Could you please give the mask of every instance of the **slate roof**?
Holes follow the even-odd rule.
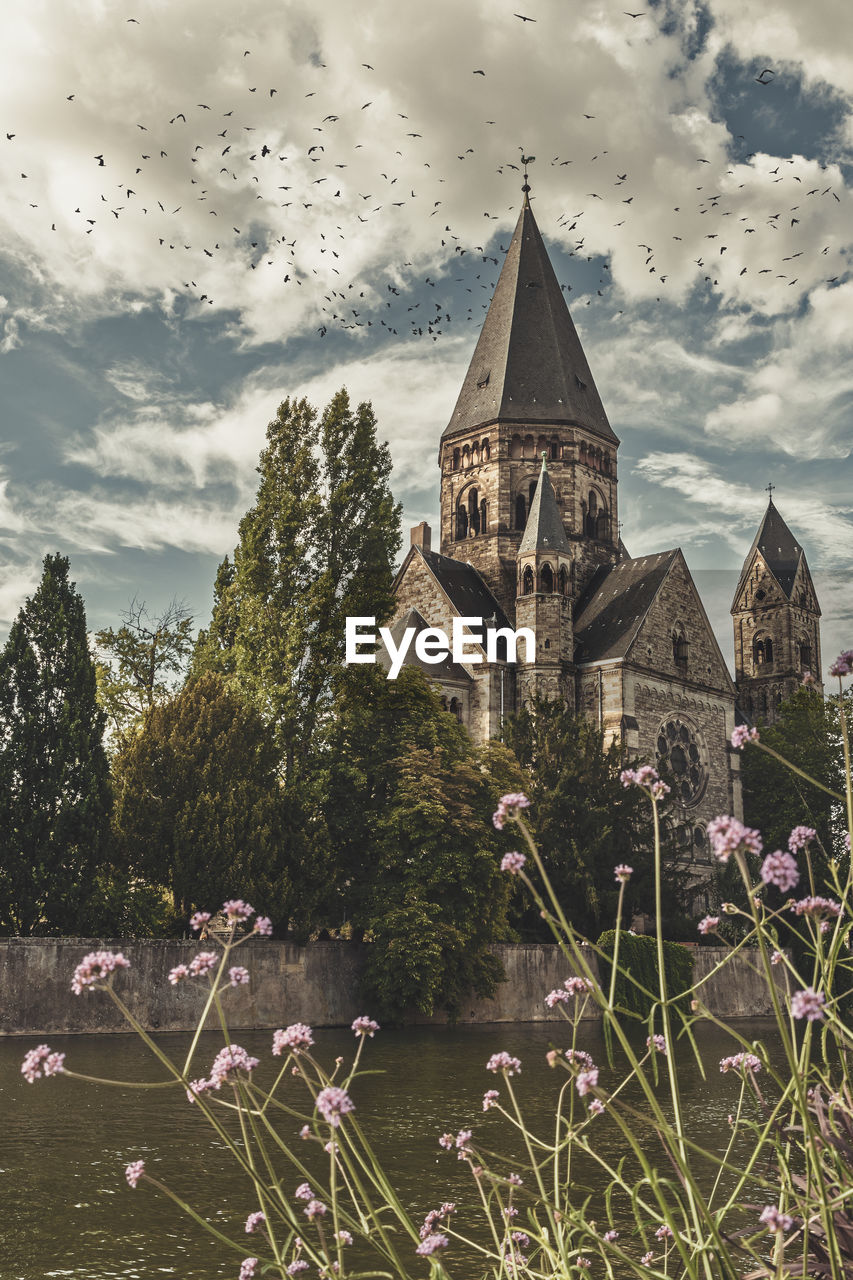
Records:
[[[476,568],[472,564],[444,556],[439,553],[418,548],[426,563],[460,615],[486,619],[496,616],[496,627],[507,627],[511,625],[499,604]]]
[[[739,583],[739,588],[745,577],[754,551],[758,549],[784,592],[790,598],[801,556],[805,554],[773,503],[771,496],[763,520],[744,563]]]
[[[624,560],[611,567],[605,566],[597,572],[578,603],[575,622],[575,661],[581,663],[625,657],[678,552],[671,550],[656,555]]]
[[[470,683],[473,678],[464,667],[453,662],[449,654],[444,657],[440,663],[426,663],[419,658],[415,651],[415,638],[413,636],[404,660],[404,665],[411,665],[419,667],[433,679],[442,679]],[[399,646],[404,631],[409,627],[414,627],[416,635],[431,626],[416,609],[412,608],[390,628],[395,645]],[[376,652],[377,661],[386,668],[391,667],[391,657],[383,641],[379,640]]]
[[[544,458],[542,468],[519,549],[518,554],[543,550],[555,552],[563,552],[567,556],[571,554],[550,476]]]
[[[499,420],[556,424],[580,424],[614,445],[619,441],[611,429],[576,331],[526,196],[524,204],[511,240],[495,291],[455,408],[443,437]]]

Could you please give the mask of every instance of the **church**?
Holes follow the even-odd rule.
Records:
[[[728,744],[736,722],[773,721],[782,699],[795,689],[807,670],[820,683],[819,608],[804,553],[771,501],[746,559],[732,606],[735,633],[736,677],[730,675],[682,552],[677,548],[633,559],[623,545],[618,518],[618,439],[612,429],[533,214],[525,181],[524,202],[481,332],[438,454],[441,493],[438,550],[425,521],[412,530],[411,544],[394,582],[396,605],[391,635],[437,628],[450,635],[454,618],[483,618],[485,630],[530,628],[536,640],[532,653],[521,641],[514,663],[501,643],[471,647],[481,662],[420,661],[411,645],[406,660],[421,665],[440,690],[444,704],[478,741],[499,735],[503,719],[537,696],[560,699],[599,725],[607,741],[619,740],[627,758],[665,766],[675,780],[675,839],[699,881],[710,860],[706,823],[719,814],[742,816],[738,754]]]

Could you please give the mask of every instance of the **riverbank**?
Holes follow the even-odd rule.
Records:
[[[70,990],[71,975],[86,953],[99,949],[122,950],[132,968],[117,977],[117,987],[134,1015],[147,1030],[184,1031],[195,1028],[207,993],[206,983],[188,980],[173,987],[168,981],[169,970],[190,960],[199,949],[197,940],[0,939],[0,1035],[120,1033],[127,1025],[110,999],[93,992],[74,997]],[[301,1021],[316,1027],[348,1026],[359,1014],[370,1013],[358,991],[366,946],[338,941],[316,942],[304,945],[254,938],[242,946],[238,957],[251,973],[250,984],[225,992],[224,1003],[233,1030],[266,1029]],[[498,987],[494,999],[469,998],[458,1018],[459,1025],[557,1021],[561,1013],[547,1008],[543,998],[570,974],[558,946],[537,944],[504,944],[494,947],[508,979]],[[701,986],[702,1000],[715,1015],[725,1018],[767,1016],[772,1010],[764,981],[754,970],[748,953],[740,953],[719,973]],[[694,983],[701,983],[727,953],[721,948],[695,947]],[[408,1021],[413,1025],[445,1023],[446,1015],[427,1017],[414,1011]]]

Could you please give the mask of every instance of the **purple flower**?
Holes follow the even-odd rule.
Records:
[[[668,1051],[667,1044],[665,1036],[661,1034],[656,1034],[647,1038],[646,1043],[647,1047],[652,1048],[666,1057]]]
[[[716,930],[720,922],[720,918],[717,916],[706,915],[699,923],[696,930],[702,935],[706,935]]]
[[[354,1110],[354,1105],[345,1090],[336,1086],[328,1086],[319,1092],[316,1099],[316,1107],[321,1113],[324,1119],[334,1127],[338,1127],[342,1116]]]
[[[643,765],[635,770],[623,770],[620,774],[620,780],[625,788],[635,784],[646,789],[655,800],[660,800],[671,791],[669,786],[660,779],[658,772],[655,768],[649,765]]]
[[[650,1266],[654,1258],[654,1251],[649,1251],[641,1257],[640,1261],[641,1265],[646,1266]]]
[[[240,1070],[249,1073],[260,1064],[258,1059],[250,1056],[245,1049],[235,1043],[224,1047],[217,1055],[211,1068],[210,1087],[218,1089],[222,1083],[234,1082],[230,1073]]]
[[[566,991],[571,995],[579,995],[593,990],[593,983],[587,979],[577,976],[572,976],[564,981],[563,985]]]
[[[588,1111],[591,1116],[596,1116],[602,1114],[604,1110],[604,1104],[597,1098],[592,1098],[589,1104]]]
[[[633,868],[625,864],[618,864],[614,870],[614,874],[615,880],[619,883],[626,883],[633,873]]]
[[[173,985],[177,985],[181,980],[189,977],[190,973],[186,964],[181,964],[169,970],[168,981]]]
[[[496,1090],[488,1090],[483,1097],[482,1104],[483,1112],[487,1111],[498,1104],[500,1093]]]
[[[54,1053],[47,1044],[42,1044],[27,1052],[21,1066],[21,1071],[28,1083],[34,1083],[37,1078],[47,1077],[60,1073],[64,1070],[65,1053]]]
[[[218,957],[216,953],[212,952],[199,952],[191,961],[189,967],[190,974],[194,976],[202,976],[210,972],[218,966]]]
[[[734,1055],[720,1059],[720,1073],[726,1073],[730,1070],[738,1070],[751,1071],[754,1075],[761,1070],[761,1060],[755,1055],[748,1052],[740,1052]]]
[[[368,1036],[372,1038],[380,1028],[378,1023],[366,1016],[359,1016],[354,1021],[351,1028],[356,1036],[366,1037]]]
[[[456,1134],[455,1143],[458,1153],[458,1159],[461,1160],[469,1156],[473,1155],[473,1153],[468,1145],[472,1136],[472,1130],[461,1130]]]
[[[511,851],[504,854],[501,864],[501,870],[514,874],[518,874],[526,863],[526,857],[523,853],[516,851]]]
[[[794,993],[791,999],[791,1014],[798,1019],[805,1018],[810,1021],[823,1020],[824,1014],[825,997],[823,993],[815,992],[813,988],[809,987]]]
[[[569,1049],[565,1051],[565,1056],[568,1061],[573,1064],[578,1063],[582,1066],[588,1069],[594,1068],[594,1062],[590,1054],[585,1051],[577,1049]]]
[[[295,1259],[287,1266],[286,1271],[287,1275],[292,1276],[309,1269],[309,1263],[303,1259]]]
[[[603,1238],[604,1241],[610,1243],[615,1241],[619,1236],[619,1231],[611,1229],[604,1233]]]
[[[139,1160],[126,1165],[125,1174],[128,1184],[132,1189],[136,1189],[138,1182],[144,1173],[145,1167],[144,1160]]]
[[[598,1068],[594,1067],[580,1071],[575,1080],[575,1086],[579,1096],[583,1097],[594,1088],[597,1087],[599,1075]]]
[[[254,912],[254,908],[249,904],[240,899],[236,900],[229,900],[224,903],[222,907],[222,912],[230,922],[246,921]]]
[[[549,1009],[560,1003],[568,1003],[571,998],[569,992],[564,989],[555,989],[547,994],[544,1001]]]
[[[732,748],[740,750],[749,742],[755,742],[759,741],[759,733],[757,728],[749,728],[745,725],[736,726],[731,736],[731,744]]]
[[[441,1249],[447,1248],[449,1244],[448,1237],[441,1233],[434,1233],[423,1239],[416,1249],[416,1254],[422,1256],[429,1256]]]
[[[312,1221],[315,1217],[321,1217],[325,1215],[327,1211],[327,1207],[323,1202],[318,1199],[313,1199],[309,1201],[304,1210],[304,1214]]]
[[[798,883],[800,876],[796,861],[791,853],[778,850],[766,856],[761,868],[761,878],[765,884],[773,884],[783,893],[793,889]]]
[[[190,928],[195,931],[200,930],[204,925],[210,921],[212,913],[204,911],[196,911],[190,919]]]
[[[794,828],[791,832],[788,841],[788,848],[793,855],[806,846],[809,842],[815,839],[817,834],[816,829],[801,825]]]
[[[771,965],[777,965],[780,963],[784,962],[784,954],[778,950],[774,950],[770,958]]]
[[[254,931],[261,936],[271,936],[273,932],[273,926],[270,918],[263,916],[258,916],[255,921],[254,926]]]
[[[310,1186],[307,1182],[304,1182],[298,1186],[294,1192],[295,1198],[306,1201],[313,1198],[313,1192]]]
[[[129,962],[122,954],[102,950],[89,953],[75,969],[71,987],[74,994],[78,995],[82,994],[83,990],[107,979],[110,974],[119,968],[125,968],[130,967]]]
[[[839,903],[831,899],[819,896],[810,896],[793,903],[791,910],[799,916],[806,916],[814,918],[827,917],[838,917],[841,913],[841,907]]]
[[[248,984],[250,980],[250,976],[249,972],[245,967],[239,966],[231,966],[229,972],[230,985],[234,987]]]
[[[245,1232],[249,1234],[256,1232],[261,1225],[266,1222],[265,1214],[261,1211],[257,1211],[250,1214],[247,1218],[245,1225]]]
[[[849,674],[853,671],[853,649],[842,652],[829,669],[831,675],[839,677]]]
[[[780,1212],[776,1206],[768,1205],[762,1211],[760,1215],[760,1220],[769,1232],[786,1232],[792,1229],[793,1223],[793,1219],[787,1214]]]
[[[343,1245],[353,1245],[353,1236],[347,1229],[341,1229],[336,1234],[335,1238]]]
[[[446,1150],[452,1150],[454,1143],[453,1135],[449,1133],[444,1133],[438,1140],[440,1146]]]
[[[286,1050],[296,1054],[313,1046],[314,1042],[311,1028],[305,1024],[295,1023],[283,1030],[278,1030],[274,1032],[272,1054],[279,1057]]]
[[[486,1065],[486,1069],[492,1072],[505,1071],[509,1077],[521,1072],[521,1065],[520,1060],[510,1055],[504,1051],[492,1055]]]
[[[251,1280],[255,1275],[259,1262],[258,1258],[254,1257],[247,1257],[242,1262],[238,1280]]]
[[[741,851],[748,852],[758,855],[762,852],[762,840],[758,831],[746,827],[735,818],[728,816],[720,816],[708,823],[707,834],[714,854],[720,862],[726,863],[733,852]]]
[[[497,811],[493,815],[493,823],[496,829],[502,830],[507,817],[511,819],[518,816],[519,811],[529,807],[531,801],[522,793],[508,793],[500,798]]]
[[[671,1228],[667,1224],[663,1224],[655,1231],[655,1237],[659,1240],[669,1239],[673,1238],[673,1233]]]
[[[575,1260],[576,1265],[585,1271],[591,1267],[591,1260],[582,1255],[578,1255]]]

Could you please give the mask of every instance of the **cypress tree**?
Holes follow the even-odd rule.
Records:
[[[108,845],[111,802],[108,765],[103,743],[105,715],[96,702],[96,673],[89,649],[83,600],[68,579],[69,561],[58,554],[46,556],[41,584],[19,613],[0,657],[0,929],[19,935],[74,932],[95,872],[102,864]]]

